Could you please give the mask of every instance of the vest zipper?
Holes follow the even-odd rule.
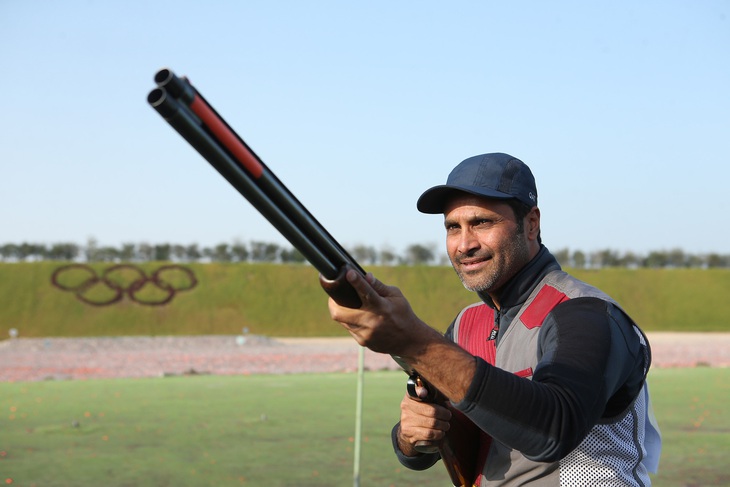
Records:
[[[494,314],[494,321],[493,328],[490,333],[487,339],[487,341],[491,341],[496,340],[498,335],[501,316],[501,310],[497,309],[495,313]]]

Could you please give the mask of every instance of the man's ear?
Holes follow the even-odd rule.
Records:
[[[530,211],[526,216],[526,222],[525,227],[527,236],[531,240],[537,240],[540,232],[540,212],[539,208],[535,206]]]

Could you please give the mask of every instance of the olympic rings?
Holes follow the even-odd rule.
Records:
[[[97,306],[106,306],[121,301],[125,295],[132,301],[146,306],[160,306],[169,303],[178,292],[190,290],[197,285],[197,278],[191,269],[178,265],[165,265],[158,268],[148,277],[143,269],[131,264],[117,264],[108,268],[99,276],[95,270],[84,264],[69,264],[56,269],[51,276],[52,285],[64,291],[73,292],[79,300],[87,304]]]

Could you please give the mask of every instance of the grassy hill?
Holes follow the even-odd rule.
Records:
[[[344,336],[343,330],[329,319],[325,295],[318,285],[316,270],[306,265],[236,264],[190,264],[198,282],[194,288],[179,292],[165,306],[145,306],[125,298],[109,306],[92,306],[77,299],[73,293],[53,286],[50,279],[54,271],[67,263],[40,262],[36,263],[0,263],[0,336],[4,336],[9,328],[17,328],[23,337],[71,336],[239,334],[245,326],[253,334],[272,336]],[[711,270],[689,269],[607,269],[598,271],[574,270],[576,276],[603,289],[620,302],[645,330],[680,331],[729,331],[730,301],[726,297],[730,287],[730,271],[723,269]],[[474,294],[464,290],[450,267],[374,267],[369,269],[381,280],[401,288],[420,317],[438,329],[444,330],[461,307],[476,301]],[[59,283],[72,288],[89,277],[88,272],[77,269],[59,275]],[[84,294],[88,299],[104,300],[115,293],[99,283]],[[165,293],[149,285],[138,292],[140,299],[157,300]],[[187,276],[172,272],[165,279],[179,287],[185,287]],[[138,265],[149,275],[165,264],[157,262]],[[128,270],[117,274],[117,280],[131,282],[137,274]],[[93,268],[100,274],[111,264],[94,264]]]

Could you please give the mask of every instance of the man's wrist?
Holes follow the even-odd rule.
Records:
[[[413,457],[421,455],[403,436],[401,432],[400,424],[398,424],[395,436],[396,436],[396,443],[398,448],[403,455],[409,457]]]
[[[398,423],[391,429],[391,435],[394,451],[399,462],[408,468],[414,470],[424,470],[429,468],[435,464],[441,456],[438,453],[430,454],[424,454],[417,451],[410,446],[408,442],[401,438],[400,431],[400,423]],[[402,449],[412,452],[410,457]]]

